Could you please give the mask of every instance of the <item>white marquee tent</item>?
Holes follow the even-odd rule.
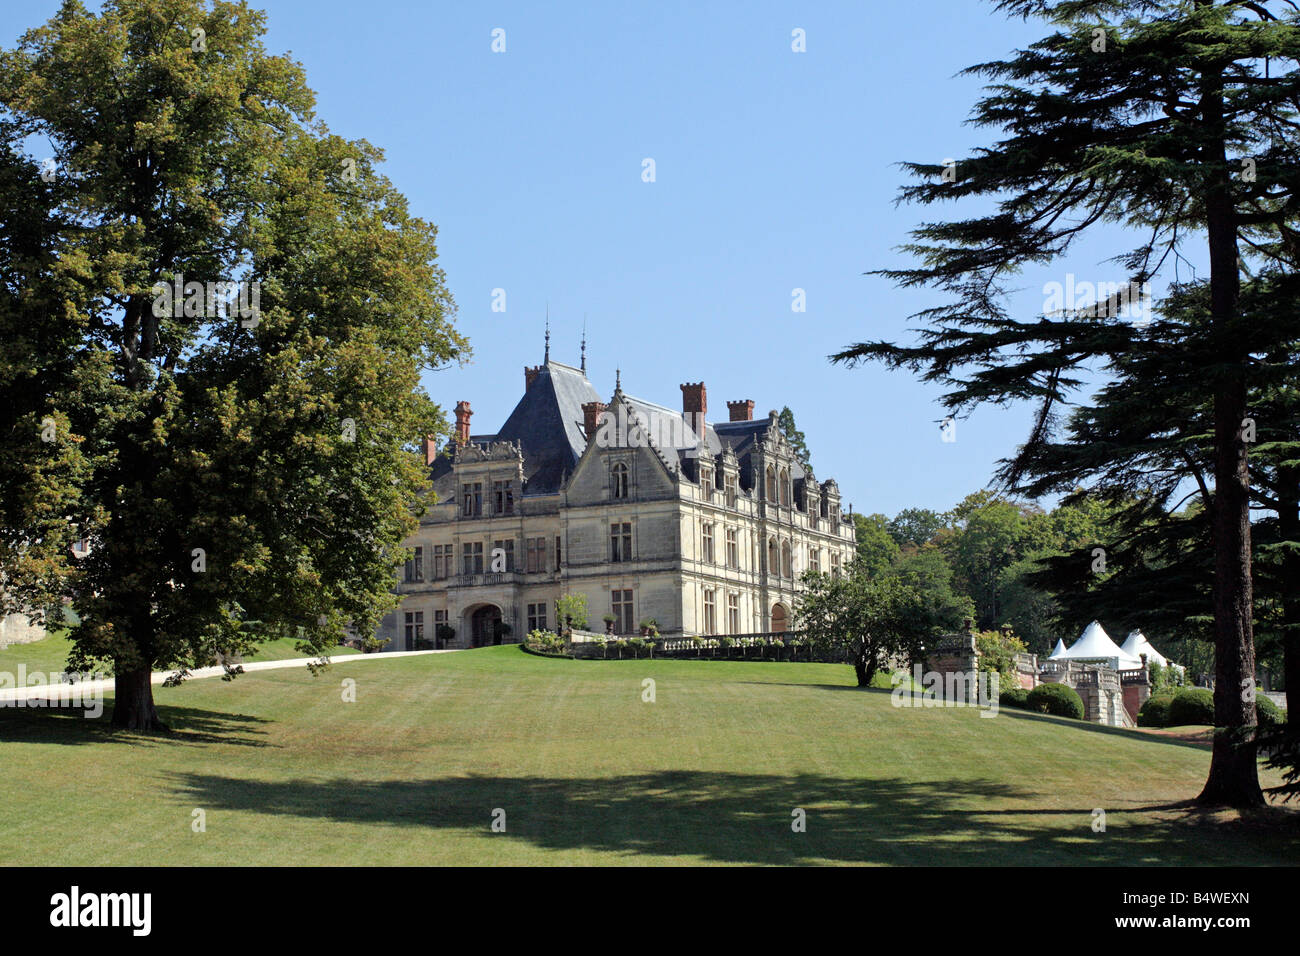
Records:
[[[1169,661],[1154,648],[1140,630],[1132,630],[1120,649],[1133,658],[1140,658],[1140,655],[1145,654],[1148,661],[1157,663],[1162,667],[1169,667]]]
[[[1115,644],[1099,623],[1094,620],[1085,629],[1082,635],[1069,649],[1062,652],[1054,651],[1049,659],[1095,663],[1101,663],[1115,669],[1134,669],[1142,666],[1140,658]]]

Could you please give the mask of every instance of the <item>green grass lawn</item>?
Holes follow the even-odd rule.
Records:
[[[45,673],[65,671],[71,645],[66,630],[58,630],[39,641],[23,644],[15,644],[0,650],[0,671],[16,673],[20,663],[25,665],[28,672],[39,671]],[[289,638],[264,642],[255,653],[246,658],[246,662],[300,658],[305,656],[294,647],[296,641]],[[342,646],[332,650],[331,657],[356,654],[356,650]]]
[[[892,708],[888,690],[856,690],[847,666],[733,662],[548,660],[510,646],[386,661],[339,661],[317,678],[303,668],[247,674],[230,683],[208,679],[156,692],[161,713],[174,732],[155,737],[111,733],[104,724],[46,711],[0,709],[0,864],[750,864],[1290,864],[1300,849],[1300,812],[1278,807],[1252,814],[1204,813],[1188,807],[1204,780],[1210,754],[1203,744],[1005,710],[990,720],[969,709]],[[791,832],[794,809],[806,811],[806,833]],[[1106,832],[1092,830],[1094,807],[1106,810]],[[644,678],[655,680],[656,702],[642,702]],[[356,703],[344,703],[340,689],[355,678]],[[505,811],[506,832],[491,832],[496,808]],[[196,808],[206,813],[206,833],[190,827]]]

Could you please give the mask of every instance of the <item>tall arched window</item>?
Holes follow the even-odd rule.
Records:
[[[784,577],[793,578],[793,557],[791,545],[789,541],[784,541],[782,548],[782,572]]]
[[[788,469],[783,468],[780,473],[780,503],[784,506],[790,506],[791,502],[791,494],[790,477]]]
[[[628,470],[626,465],[620,462],[613,465],[610,470],[611,494],[613,498],[628,498]]]
[[[776,471],[774,466],[769,465],[766,470],[766,496],[769,501],[777,502],[776,477]]]
[[[775,576],[780,574],[780,557],[777,543],[775,538],[770,538],[768,544],[768,558],[767,569],[768,573]]]

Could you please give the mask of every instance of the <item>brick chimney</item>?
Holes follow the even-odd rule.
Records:
[[[706,388],[703,382],[697,383],[688,383],[680,385],[683,395],[683,413],[688,416],[698,416],[698,418],[692,417],[691,420],[702,422],[707,420],[707,401]]]
[[[595,401],[582,404],[582,408],[584,412],[584,430],[588,442],[592,441],[598,431],[600,415],[608,408],[606,403]]]
[[[436,459],[438,454],[435,436],[426,436],[421,441],[421,448],[426,461],[426,465],[432,465]]]
[[[525,367],[525,392],[529,389],[540,373],[542,366],[537,366],[533,367]]]
[[[461,400],[455,407],[456,423],[456,441],[460,444],[468,444],[470,437],[470,421],[472,413],[470,402]]]
[[[748,421],[752,421],[755,404],[754,400],[743,400],[739,401],[731,401],[727,402],[729,413],[729,421],[733,422]]]

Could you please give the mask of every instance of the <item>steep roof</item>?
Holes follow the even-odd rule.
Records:
[[[602,401],[582,370],[548,360],[539,370],[538,374],[493,440],[519,442],[524,455],[525,494],[549,494],[558,491],[566,473],[571,472],[586,447],[583,403]]]

